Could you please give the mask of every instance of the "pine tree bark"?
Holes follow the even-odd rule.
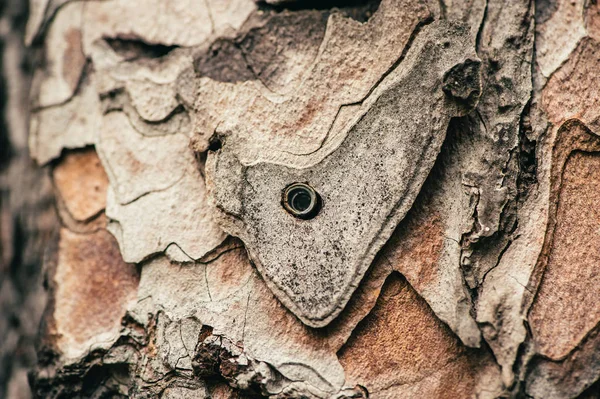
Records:
[[[304,0],[106,1],[32,0],[28,10],[14,0],[5,6],[2,31],[3,117],[0,138],[1,281],[0,302],[0,392],[8,397],[73,398],[590,398],[600,397],[599,278],[600,218],[595,199],[600,183],[600,7],[595,0],[382,0],[313,2]]]

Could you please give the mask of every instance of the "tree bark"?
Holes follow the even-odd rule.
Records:
[[[600,7],[595,0],[418,0],[310,1],[250,0],[96,1],[32,0],[28,10],[8,1],[2,21],[3,62],[3,128],[0,137],[1,242],[0,391],[10,397],[27,397],[26,369],[34,398],[105,398],[600,398],[600,273],[600,216],[595,199],[600,186]],[[32,338],[40,322],[35,361]],[[31,81],[30,114],[25,106]],[[27,152],[25,121],[30,122]]]
[[[31,160],[27,146],[29,97],[32,57],[22,41],[28,16],[27,2],[17,1],[5,1],[0,6],[0,234],[0,398],[28,398],[32,396],[28,381],[28,372],[36,366],[37,359],[34,343],[39,330],[40,319],[46,305],[47,294],[43,286],[42,259],[47,243],[55,233],[57,222],[51,182],[46,172]]]

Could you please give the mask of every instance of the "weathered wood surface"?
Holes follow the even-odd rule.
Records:
[[[41,240],[54,226],[56,238],[48,240],[44,269],[48,300],[41,327],[37,366],[30,377],[37,397],[290,398],[600,398],[600,280],[600,219],[595,198],[600,186],[600,6],[594,0],[472,0],[420,1],[397,0],[332,2],[227,0],[105,1],[32,0],[25,39],[37,56],[32,83],[29,149],[39,168],[26,162],[24,114],[3,112],[21,119],[6,128],[13,155],[0,163],[2,198],[2,307],[18,313],[28,308],[3,286],[19,281],[5,270],[31,267],[39,277]],[[294,181],[309,182],[323,198],[323,209],[313,220],[296,220],[279,204],[281,190]],[[25,260],[7,250],[17,234],[6,220],[27,216]],[[24,367],[6,374],[6,386],[23,386]],[[48,191],[53,190],[59,222],[53,219]],[[32,278],[36,299],[42,303],[41,283]],[[5,61],[2,66],[5,81],[15,73]],[[14,350],[0,345],[3,359]]]

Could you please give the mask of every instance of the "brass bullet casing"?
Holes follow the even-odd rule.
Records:
[[[317,215],[320,209],[320,200],[318,194],[309,184],[297,182],[286,187],[283,193],[282,204],[287,211],[294,216],[303,219],[310,219]]]

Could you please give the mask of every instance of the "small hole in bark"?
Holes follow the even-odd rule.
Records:
[[[97,388],[99,386],[108,378],[109,375],[108,368],[96,365],[91,367],[84,376],[82,382],[82,392],[87,395],[91,395]]]
[[[222,142],[219,138],[215,137],[214,137],[209,140],[209,148],[208,146],[209,151],[215,152],[220,150],[222,147]]]
[[[306,183],[293,183],[284,190],[283,195],[283,206],[289,213],[296,217],[304,219],[310,219],[317,215],[320,209],[321,203],[320,198],[314,189]]]

